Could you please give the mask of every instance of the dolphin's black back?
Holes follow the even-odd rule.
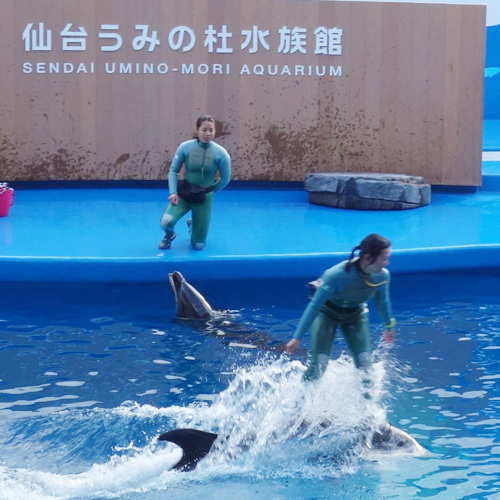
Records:
[[[213,443],[217,437],[217,434],[191,429],[177,429],[165,433],[159,436],[159,440],[172,442],[182,448],[183,452],[182,459],[172,468],[186,471],[191,470],[195,468],[198,462],[208,454],[211,448]]]

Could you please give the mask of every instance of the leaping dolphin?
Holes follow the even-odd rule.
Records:
[[[214,443],[218,437],[218,434],[192,429],[177,429],[161,434],[158,440],[171,442],[182,448],[183,455],[181,459],[172,469],[183,471],[190,471],[196,468],[198,462],[204,458],[212,449]],[[380,451],[403,451],[408,454],[413,455],[426,455],[428,452],[408,433],[386,422],[385,426],[374,432],[370,439],[366,442],[368,448]]]

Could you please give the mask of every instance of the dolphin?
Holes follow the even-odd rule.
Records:
[[[222,338],[223,342],[233,347],[252,348],[257,348],[278,353],[285,351],[285,344],[275,339],[265,332],[257,330],[250,326],[238,322],[236,316],[226,311],[214,310],[202,294],[184,278],[181,272],[175,271],[168,275],[170,284],[175,297],[177,320],[195,322],[197,327],[202,323],[203,332]],[[296,352],[300,354],[307,352],[302,348]]]
[[[200,320],[207,320],[214,316],[214,312],[211,306],[199,291],[187,282],[182,274],[178,270],[169,274],[169,281],[174,294],[178,319],[182,319],[187,320],[191,319]]]
[[[368,445],[370,448],[381,451],[386,451],[390,452],[395,451],[399,451],[414,455],[426,455],[428,454],[427,450],[418,443],[418,441],[405,431],[387,422],[384,425],[372,434],[371,441]]]
[[[204,458],[212,450],[214,443],[219,436],[215,433],[207,432],[194,429],[175,429],[162,434],[157,438],[161,441],[172,442],[181,448],[183,453],[181,460],[172,469],[183,471],[190,471],[196,468],[198,462]],[[428,453],[411,435],[403,430],[396,427],[387,422],[387,423],[366,439],[366,446],[370,449],[383,452],[403,452],[407,454],[418,456],[427,455]]]
[[[184,278],[181,272],[174,271],[168,275],[170,284],[175,298],[177,318],[183,320],[208,320],[216,315],[216,313],[202,294]],[[319,283],[319,279],[314,281],[309,282],[311,298]]]

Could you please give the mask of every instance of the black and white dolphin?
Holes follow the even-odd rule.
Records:
[[[183,471],[189,471],[195,469],[199,461],[203,459],[211,451],[219,434],[192,429],[177,429],[166,432],[160,435],[158,439],[162,441],[172,442],[181,448],[183,453],[181,460],[172,469]],[[428,452],[408,433],[388,423],[383,427],[373,433],[369,439],[364,438],[367,448],[384,452],[401,452],[406,454],[419,456],[428,454]]]

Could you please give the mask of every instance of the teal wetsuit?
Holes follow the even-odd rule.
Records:
[[[194,248],[201,249],[205,247],[213,202],[214,193],[223,189],[229,183],[231,171],[231,164],[230,157],[225,148],[212,141],[205,144],[196,139],[181,143],[177,149],[171,165],[168,178],[170,194],[177,194],[178,175],[182,166],[185,166],[185,177],[187,181],[200,187],[205,188],[215,185],[214,191],[206,193],[205,202],[198,204],[192,204],[179,197],[178,205],[169,204],[161,219],[160,225],[169,237],[173,235],[175,225],[188,211],[192,211],[191,243]],[[215,182],[217,170],[220,174],[220,178]]]
[[[304,376],[305,379],[314,379],[320,377],[326,369],[331,352],[337,326],[340,326],[357,368],[368,368],[371,364],[371,350],[370,335],[366,302],[373,297],[386,328],[391,328],[395,325],[395,321],[392,317],[392,310],[389,294],[390,272],[385,268],[379,273],[364,273],[358,269],[353,261],[348,271],[346,265],[348,261],[344,261],[325,271],[321,277],[312,299],[305,310],[294,334],[295,339],[300,340],[312,324],[311,356],[309,366]]]

